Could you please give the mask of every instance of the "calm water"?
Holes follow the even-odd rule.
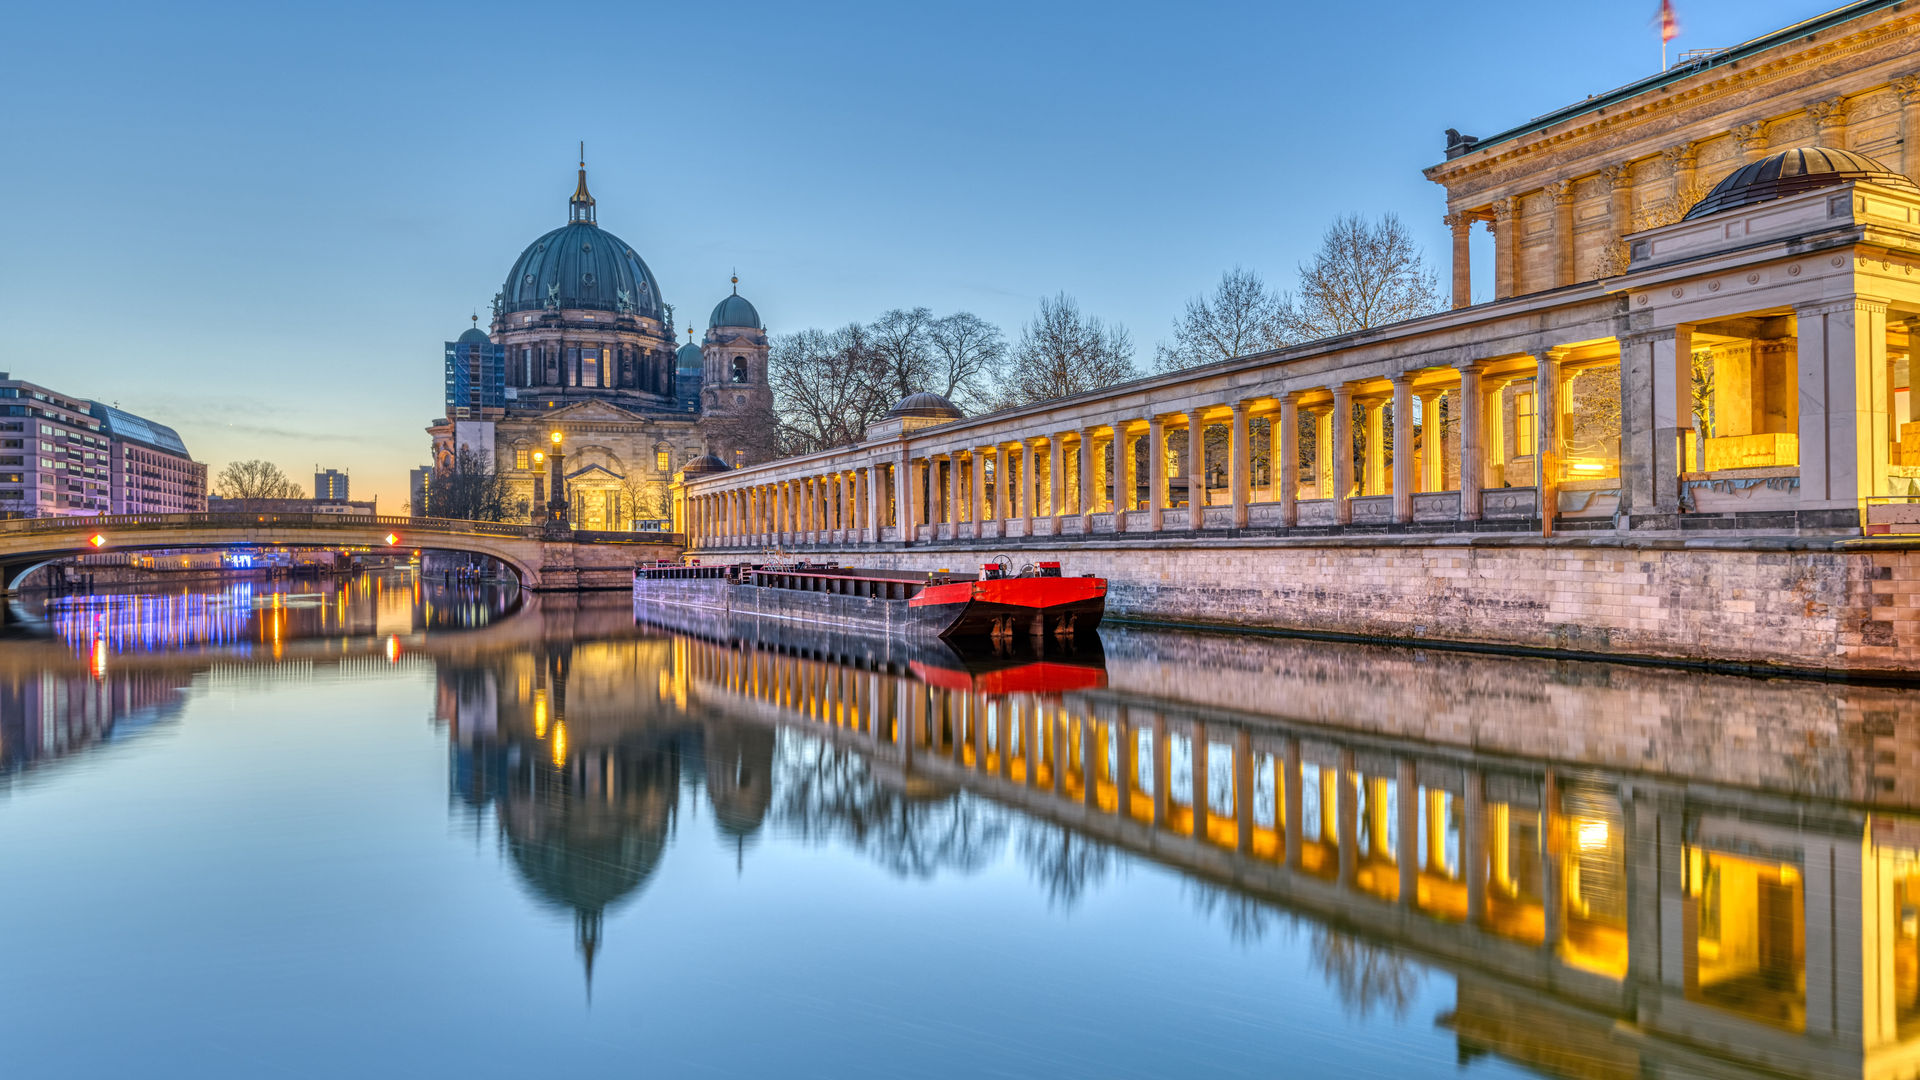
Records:
[[[865,655],[843,642],[743,646],[641,624],[618,595],[538,602],[367,576],[342,585],[250,585],[17,605],[0,648],[0,1033],[6,1077],[565,1075],[576,1069],[658,1076],[1715,1076],[1768,1067],[1790,1075],[1866,1076],[1920,1051],[1919,892],[1915,696],[1904,691],[1385,649],[1108,629],[1100,649],[1046,662]]]

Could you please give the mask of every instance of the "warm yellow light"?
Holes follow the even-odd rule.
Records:
[[[544,697],[544,691],[539,691],[536,696],[534,712],[534,728],[537,739],[545,739],[548,725],[548,714],[547,703]]]
[[[107,645],[104,639],[96,638],[93,645],[92,672],[96,679],[105,677],[107,665]]]
[[[1603,471],[1605,467],[1603,463],[1594,461],[1582,460],[1576,460],[1569,464],[1570,471],[1581,473],[1597,473]]]
[[[567,741],[565,725],[561,722],[555,726],[552,744],[552,759],[555,766],[564,766],[567,752]]]
[[[401,647],[396,635],[390,635],[386,643],[385,650],[386,657],[389,663],[396,662],[399,657],[401,651]]]
[[[1609,835],[1609,826],[1605,820],[1579,819],[1576,823],[1576,843],[1582,851],[1592,851],[1604,849],[1608,845]]]
[[[556,446],[560,444],[562,440],[562,433],[556,429],[550,436],[551,442]]]
[[[536,464],[544,462],[544,458],[545,456],[543,451],[535,451],[533,454],[533,460]]]
[[[106,542],[104,535],[95,533],[90,539],[90,544],[96,548],[102,547]]]

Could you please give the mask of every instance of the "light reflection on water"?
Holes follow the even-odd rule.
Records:
[[[43,636],[0,641],[0,1014],[14,1033],[8,1076],[515,1074],[573,1068],[736,1075],[1454,1075],[1691,1075],[1769,1067],[1794,1075],[1867,1076],[1920,1048],[1919,801],[1907,746],[1920,703],[1904,691],[1283,641],[1107,631],[1103,650],[1041,666],[920,654],[877,659],[802,639],[756,648],[637,626],[622,597],[546,598],[523,609],[493,594],[363,577],[341,585],[65,600],[46,609]]]

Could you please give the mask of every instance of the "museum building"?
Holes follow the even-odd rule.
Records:
[[[430,425],[434,469],[454,469],[461,450],[469,450],[508,478],[515,504],[524,501],[529,518],[541,519],[553,496],[549,456],[556,444],[564,455],[561,479],[567,516],[575,528],[618,531],[663,526],[669,510],[667,486],[676,470],[708,454],[728,467],[762,461],[771,454],[772,398],[767,379],[768,336],[756,308],[735,289],[713,308],[703,338],[676,345],[675,315],[652,271],[631,245],[600,226],[582,160],[566,223],[536,239],[517,257],[493,303],[489,328],[471,327],[445,346],[445,414]],[[422,490],[416,492],[415,513],[431,514]]]

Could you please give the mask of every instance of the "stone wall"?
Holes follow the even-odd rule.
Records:
[[[1591,540],[1474,542],[1376,538],[1373,542],[1227,541],[1133,547],[1117,543],[1056,552],[1009,551],[1015,562],[1058,557],[1069,574],[1093,573],[1111,580],[1108,611],[1112,616],[1157,622],[1257,627],[1418,641],[1423,640],[1859,674],[1913,672],[1920,643],[1920,551],[1761,550],[1664,542],[1623,545]],[[836,556],[850,564],[907,569],[971,569],[997,553],[989,547],[931,545],[904,551],[861,550]]]

